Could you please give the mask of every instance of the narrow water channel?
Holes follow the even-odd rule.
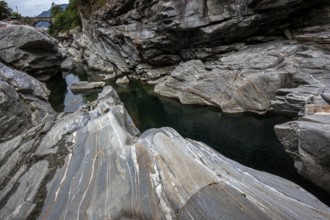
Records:
[[[253,114],[225,114],[219,111],[217,108],[205,106],[183,105],[175,100],[158,96],[153,91],[153,87],[149,85],[136,82],[132,82],[127,86],[120,86],[113,83],[110,83],[116,90],[137,127],[142,132],[150,128],[171,127],[178,131],[183,137],[204,142],[222,154],[242,164],[252,168],[274,174],[290,180],[301,186],[316,196],[330,207],[330,197],[328,193],[302,178],[295,170],[292,159],[286,154],[283,147],[278,141],[273,129],[274,125],[282,123],[292,119],[283,115],[269,115],[261,116]],[[73,112],[88,101],[92,101],[96,99],[99,91],[95,91],[88,93],[82,93],[74,94],[69,88],[72,82],[89,79],[85,74],[78,74],[73,72],[64,75],[65,80],[60,77],[49,82],[48,86],[51,91],[50,101],[54,109],[59,112]]]

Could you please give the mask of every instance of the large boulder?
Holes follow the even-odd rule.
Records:
[[[5,139],[11,138],[23,133],[23,134],[30,128],[34,126],[49,122],[55,116],[55,112],[47,101],[50,91],[45,87],[47,86],[34,78],[20,71],[15,70],[0,63],[0,142]]]
[[[245,49],[220,56],[218,60],[203,62],[200,60],[194,60],[183,62],[162,82],[155,86],[155,92],[165,96],[178,98],[182,103],[189,104],[200,104],[213,105],[220,108],[225,112],[242,112],[247,111],[263,113],[271,109],[284,112],[285,100],[277,100],[281,98],[275,96],[279,89],[296,87],[303,84],[308,85],[314,89],[310,91],[310,104],[318,99],[311,99],[312,95],[316,97],[322,92],[322,88],[330,85],[329,77],[330,71],[328,63],[330,59],[330,53],[317,47],[300,44],[295,41],[280,41],[248,46]],[[299,111],[305,106],[301,105]],[[305,88],[303,91],[309,91]]]
[[[305,115],[297,121],[292,121],[279,125],[274,126],[276,134],[288,153],[294,160],[294,164],[299,173],[307,179],[322,188],[330,192],[330,105],[325,104],[321,105],[310,104],[305,106]]]
[[[33,127],[28,132],[0,144],[0,185],[0,219],[25,219],[29,218],[52,219],[184,219],[190,218],[197,219],[278,219],[330,219],[330,209],[310,194],[295,184],[282,178],[248,168],[226,158],[203,143],[185,139],[171,128],[151,129],[140,135],[113,88],[106,86],[96,101],[84,106],[77,112],[58,116],[55,123],[45,129],[40,126]]]
[[[58,41],[32,27],[24,25],[14,25],[0,22],[0,61],[34,76],[35,77],[44,80],[49,79],[51,75],[56,74],[59,70],[61,62],[61,57],[57,49]]]

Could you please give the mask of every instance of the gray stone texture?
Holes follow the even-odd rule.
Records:
[[[202,1],[148,1],[137,0],[133,1],[110,1],[106,3],[87,1],[79,3],[83,22],[83,30],[73,34],[74,42],[69,50],[79,60],[86,60],[90,67],[109,72],[119,78],[125,73],[129,78],[138,79],[157,85],[155,91],[159,94],[179,99],[182,103],[193,104],[214,105],[226,112],[256,112],[261,114],[271,110],[295,115],[302,110],[304,103],[313,103],[313,97],[320,94],[303,94],[304,98],[300,98],[301,90],[295,90],[285,95],[279,91],[286,88],[293,88],[303,85],[311,86],[314,91],[329,85],[329,66],[330,2],[322,0],[313,1],[303,0],[271,1],[265,0],[221,1],[210,0]]]
[[[48,102],[48,98],[49,92],[45,85],[32,77],[20,71],[15,70],[0,63],[0,142],[4,139],[16,137],[14,136],[24,133],[33,126],[39,125],[52,119],[55,115],[55,113]]]
[[[284,146],[287,152],[294,160],[294,164],[300,174],[318,186],[330,192],[330,105],[321,105],[314,107],[315,105],[307,105],[305,112],[306,113],[303,117],[296,121],[292,121],[279,125],[275,125],[275,131],[279,139]],[[316,109],[309,110],[312,106]]]
[[[59,70],[61,62],[61,57],[57,50],[57,40],[39,31],[32,27],[24,25],[14,25],[2,22],[0,22],[0,61],[15,68],[31,74],[35,77],[44,80],[49,79],[51,75],[56,74]]]
[[[188,218],[201,219],[217,219],[221,218],[234,219],[330,219],[330,209],[312,195],[293,183],[282,178],[248,168],[226,158],[203,143],[185,139],[171,128],[152,129],[140,134],[125,109],[114,89],[106,86],[97,100],[84,106],[74,113],[58,115],[49,126],[33,126],[27,131],[9,140],[0,142],[0,183],[0,219],[24,219],[28,218],[51,219],[182,219]]]

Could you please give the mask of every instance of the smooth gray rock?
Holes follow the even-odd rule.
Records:
[[[213,105],[220,108],[225,112],[242,112],[246,111],[262,113],[275,108],[280,112],[284,112],[284,107],[280,108],[284,103],[275,102],[276,98],[274,94],[282,88],[294,87],[300,84],[307,84],[313,87],[314,96],[318,96],[324,87],[330,86],[329,80],[323,80],[330,75],[330,71],[328,68],[328,64],[330,57],[330,53],[322,50],[316,47],[302,45],[294,41],[288,41],[284,42],[272,42],[250,46],[237,52],[233,52],[222,56],[216,61],[203,62],[199,60],[193,60],[181,63],[167,78],[167,79],[155,86],[155,92],[165,96],[177,98],[184,104],[196,104]],[[301,87],[302,92],[307,93],[306,87]],[[304,105],[300,105],[296,111],[303,109]]]
[[[330,104],[330,94],[328,93],[324,93],[324,90],[321,95],[322,99],[329,104]]]
[[[23,25],[14,25],[1,22],[0,25],[0,61],[33,75],[37,78],[45,76],[53,75],[57,73],[60,67],[61,61],[61,57],[57,50],[57,40],[43,33],[32,27]]]
[[[187,217],[197,219],[217,219],[221,217],[229,219],[298,219],[307,218],[330,219],[330,209],[310,194],[295,184],[282,178],[248,168],[226,158],[203,143],[183,138],[174,130],[170,128],[151,129],[140,135],[114,89],[106,86],[96,101],[84,106],[77,112],[59,116],[53,124],[32,127],[25,133],[0,144],[0,160],[1,164],[0,215],[1,219],[24,219],[29,218],[52,219],[102,219],[106,218],[117,219],[186,219]]]
[[[299,173],[307,179],[322,188],[330,192],[330,117],[330,105],[325,105],[322,109],[320,105],[315,111],[311,111],[305,110],[308,114],[305,115],[297,121],[292,121],[279,125],[275,125],[275,131],[278,138],[286,149],[286,151],[294,160],[294,164]],[[307,105],[306,108],[310,108],[315,105]]]
[[[83,81],[79,81],[81,82],[76,82],[72,83],[71,87],[69,88],[73,91],[82,91],[86,90],[101,89],[105,86],[105,82],[93,82]]]

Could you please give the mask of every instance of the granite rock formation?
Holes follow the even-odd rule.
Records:
[[[293,102],[305,102],[302,100],[288,100],[280,91],[278,96],[277,91],[302,85],[309,85],[317,88],[323,87],[322,81],[329,78],[329,66],[327,62],[329,58],[330,2],[322,0],[310,1],[306,0],[274,1],[263,0],[219,1],[210,0],[200,1],[144,1],[140,0],[130,1],[90,1],[86,0],[79,3],[83,26],[82,32],[73,32],[73,41],[68,51],[77,61],[86,62],[90,67],[105,71],[119,78],[124,75],[158,85],[156,90],[159,94],[177,98],[184,103],[215,105],[227,112],[236,112],[249,111],[261,113],[271,110],[296,114],[303,109],[301,105]],[[192,72],[199,73],[192,77]],[[315,83],[319,79],[321,83]]]
[[[6,139],[9,139],[26,132],[30,127],[51,121],[54,116],[55,118],[55,113],[48,102],[48,98],[49,92],[44,84],[30,76],[20,71],[17,71],[0,63],[0,142]]]
[[[10,66],[28,73],[41,80],[46,80],[50,78],[50,76],[56,74],[60,67],[61,61],[61,57],[57,49],[57,40],[39,31],[32,27],[24,25],[15,25],[2,22],[0,24],[0,61]]]
[[[222,56],[216,61],[203,62],[200,60],[194,60],[183,62],[167,77],[155,87],[155,92],[165,96],[174,97],[178,98],[182,103],[189,104],[200,104],[213,105],[220,108],[225,112],[242,112],[246,111],[262,113],[267,111],[272,108],[279,112],[284,112],[284,101],[275,95],[282,88],[291,88],[304,84],[308,85],[314,90],[314,97],[321,93],[323,87],[330,86],[329,81],[323,80],[324,75],[330,75],[329,63],[330,57],[330,53],[322,50],[314,46],[308,46],[289,41],[280,41],[249,46],[237,52],[228,53]],[[310,93],[310,102],[315,101]],[[304,89],[304,93],[308,93],[309,89]],[[304,105],[299,109],[303,109]]]
[[[305,106],[305,115],[297,121],[292,121],[279,125],[275,125],[275,131],[279,139],[286,149],[289,154],[294,160],[294,164],[300,174],[318,186],[330,192],[330,117],[330,105],[324,104],[312,105],[310,104]]]
[[[109,218],[114,219],[185,219],[189,217],[197,219],[205,218],[216,219],[220,217],[234,219],[294,219],[311,218],[330,219],[330,209],[310,194],[295,184],[276,176],[248,168],[224,157],[204,144],[191,140],[182,138],[177,132],[170,128],[152,129],[140,134],[124,107],[113,88],[105,87],[97,100],[82,107],[72,114],[60,114],[55,117],[39,118],[39,124],[28,126],[20,134],[0,141],[0,219],[25,219],[29,218],[52,219],[71,219],[76,218],[99,219]],[[2,92],[19,92],[17,80],[8,84],[14,77],[6,77],[6,86],[1,86]],[[12,70],[3,66],[0,74],[9,76],[13,74],[23,77],[29,77],[20,72]],[[43,83],[37,84],[44,89]],[[27,83],[31,78],[25,78]],[[35,91],[36,96],[42,96]]]
[[[321,97],[321,91],[330,89],[330,2],[326,0],[282,0],[278,1],[260,0],[220,1],[213,0],[197,1],[170,0],[152,1],[137,0],[115,1],[109,0],[101,1],[80,0],[79,8],[81,13],[83,28],[82,32],[74,34],[74,40],[69,51],[77,60],[86,61],[90,67],[106,71],[117,78],[126,75],[130,78],[143,80],[155,85],[155,91],[162,95],[179,99],[182,103],[191,104],[211,105],[219,107],[223,112],[255,112],[261,114],[271,111],[302,117],[306,105],[310,104],[321,105],[326,103]],[[319,171],[330,168],[328,164],[323,164]]]

